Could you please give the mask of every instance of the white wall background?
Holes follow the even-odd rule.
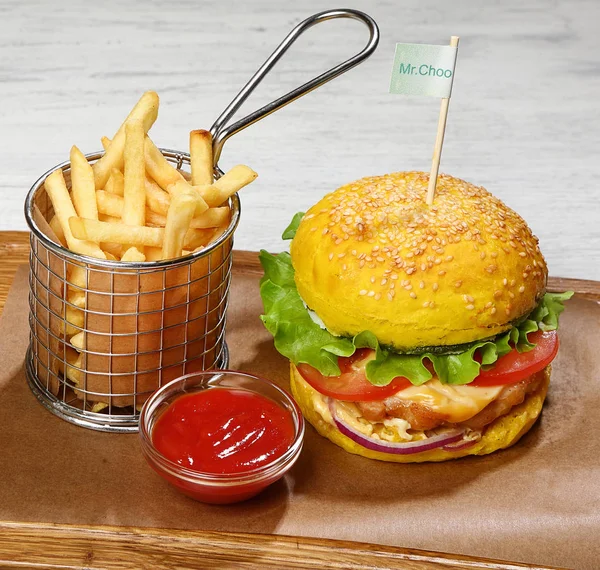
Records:
[[[220,164],[225,167],[244,161],[260,173],[259,180],[243,192],[243,216],[236,243],[238,249],[281,249],[280,234],[295,211],[307,208],[325,193],[352,179],[391,171],[429,168],[439,108],[438,100],[388,95],[387,91],[395,42],[446,43],[452,33],[462,37],[441,170],[487,187],[526,218],[539,238],[553,275],[600,279],[599,155],[600,45],[600,3],[594,0],[556,1],[397,0],[347,0],[344,5],[369,12],[379,23],[383,37],[375,55],[363,65],[237,136],[227,144]],[[271,0],[86,1],[0,0],[0,230],[26,229],[21,207],[28,188],[41,173],[67,158],[72,143],[87,153],[100,148],[100,135],[111,136],[143,90],[156,89],[162,100],[160,116],[151,134],[159,146],[185,149],[189,130],[207,127],[294,24],[312,13],[337,6],[337,2],[314,0],[295,2]],[[312,28],[284,59],[244,108],[249,111],[361,49],[367,32],[359,23],[334,21]]]

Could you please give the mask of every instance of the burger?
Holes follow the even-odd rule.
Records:
[[[541,413],[550,378],[550,364],[558,352],[558,317],[571,293],[553,294],[546,291],[547,267],[535,237],[523,219],[485,189],[447,175],[439,175],[433,205],[425,204],[429,175],[421,172],[402,172],[358,180],[333,191],[306,212],[297,214],[282,237],[292,239],[290,251],[274,255],[261,251],[260,259],[265,272],[260,287],[264,308],[263,323],[273,336],[276,349],[290,361],[292,392],[306,419],[319,433],[347,451],[373,459],[396,462],[443,461],[464,456],[488,454],[516,443],[532,426]]]

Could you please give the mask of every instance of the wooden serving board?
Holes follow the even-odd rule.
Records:
[[[368,569],[383,568],[413,570],[472,569],[512,569],[525,568],[542,570],[556,567],[504,562],[475,557],[397,547],[321,538],[234,532],[220,532],[122,526],[78,525],[12,520],[0,522],[0,568],[69,568],[73,569],[186,568],[329,568]],[[0,311],[4,306],[10,284],[18,267],[27,261],[29,246],[29,234],[22,232],[0,232]],[[568,279],[551,279],[550,290],[574,290],[586,298],[600,298],[600,287],[598,283]],[[234,252],[234,272],[254,275],[261,274],[256,252]]]

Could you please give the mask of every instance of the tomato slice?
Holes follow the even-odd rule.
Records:
[[[337,359],[342,374],[331,377],[323,376],[319,371],[307,364],[298,364],[297,368],[304,380],[320,393],[342,401],[371,401],[382,400],[412,385],[408,379],[401,377],[395,378],[388,386],[375,386],[368,381],[365,374],[365,367],[368,361],[374,357],[374,350],[366,348],[357,350],[351,357]],[[536,345],[530,352],[519,353],[516,349],[498,359],[491,369],[481,371],[479,376],[468,385],[482,387],[503,385],[516,383],[544,369],[555,357],[558,351],[559,343],[556,331],[537,331],[528,335],[529,340]]]
[[[481,371],[480,375],[469,385],[476,386],[495,386],[516,383],[544,369],[555,357],[558,351],[559,343],[556,331],[537,331],[528,335],[529,341],[537,345],[531,351],[520,353],[515,349],[498,359],[491,369]]]
[[[322,375],[319,371],[307,364],[298,364],[297,368],[304,380],[316,390],[322,394],[343,401],[371,401],[382,400],[412,385],[408,379],[400,377],[393,379],[391,383],[386,386],[375,386],[368,381],[365,374],[365,367],[368,361],[374,357],[374,351],[370,349],[358,349],[350,358],[339,357],[338,362],[341,372],[339,376],[328,377]]]

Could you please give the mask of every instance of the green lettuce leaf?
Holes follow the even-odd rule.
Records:
[[[357,349],[367,347],[375,350],[375,358],[366,365],[366,378],[374,385],[385,386],[398,376],[405,377],[414,385],[420,385],[431,379],[432,375],[424,364],[426,360],[431,362],[440,382],[457,385],[471,383],[479,374],[481,366],[489,367],[514,347],[521,352],[529,351],[535,347],[528,339],[528,334],[540,330],[546,331],[558,329],[558,317],[564,309],[563,302],[573,296],[572,292],[559,294],[547,293],[530,315],[506,332],[494,338],[452,348],[450,353],[426,352],[418,354],[402,354],[381,346],[372,331],[364,331],[352,338],[335,336],[317,323],[300,297],[294,281],[294,271],[289,253],[285,252],[275,256],[263,250],[258,256],[265,272],[260,288],[265,313],[261,318],[265,326],[273,336],[276,349],[295,364],[304,363],[311,365],[326,376],[340,375],[337,356],[351,356]],[[286,232],[293,237],[302,215],[298,214]],[[475,359],[476,352],[481,362]]]
[[[300,223],[305,214],[304,212],[299,212],[294,215],[292,220],[288,226],[284,231],[282,235],[282,240],[290,240],[294,238],[297,231]]]

